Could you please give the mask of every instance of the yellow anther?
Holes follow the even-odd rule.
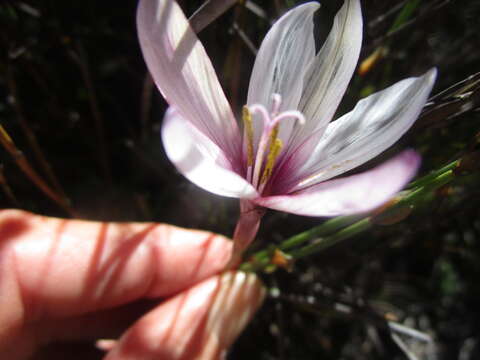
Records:
[[[248,167],[253,165],[254,157],[253,150],[254,152],[253,145],[253,125],[251,112],[249,111],[248,107],[244,106],[242,110],[242,118],[244,125],[244,131],[246,139],[247,151],[247,163]]]
[[[271,177],[276,158],[278,157],[283,146],[282,141],[275,137],[278,133],[278,128],[273,130],[271,139],[269,152],[267,158],[266,164],[261,178],[260,184],[264,184]]]
[[[272,130],[270,136],[270,147],[269,151],[271,152],[274,146],[275,146],[275,142],[278,136],[279,129],[279,125],[277,124]]]

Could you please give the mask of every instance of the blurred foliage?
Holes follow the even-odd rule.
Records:
[[[177,173],[164,154],[158,133],[166,105],[153,86],[140,54],[135,27],[135,1],[109,2],[102,1],[4,0],[0,5],[0,39],[3,49],[0,61],[0,124],[8,144],[0,148],[0,206],[21,208],[43,214],[105,220],[158,221],[207,229],[231,235],[238,213],[236,200],[220,198],[201,190]],[[231,359],[406,359],[405,353],[388,330],[387,320],[398,322],[431,335],[434,345],[404,335],[401,343],[420,359],[478,359],[480,351],[480,288],[479,147],[480,139],[479,75],[433,98],[412,130],[388,152],[368,164],[379,163],[409,145],[423,153],[422,176],[460,158],[454,181],[430,194],[407,218],[388,226],[377,225],[326,250],[298,261],[291,272],[282,270],[263,276],[271,294],[256,318],[231,351]],[[433,95],[477,74],[480,62],[479,33],[480,2],[475,0],[362,1],[364,16],[364,43],[360,61],[366,67],[354,78],[338,113],[350,110],[359,98],[408,76],[418,75],[435,65],[440,71]],[[250,12],[252,2],[235,6],[199,34],[236,111],[244,104],[254,53],[273,20],[298,1],[272,0],[255,2],[261,11]],[[324,219],[304,218],[271,211],[264,220],[255,248],[262,249],[322,223]],[[341,1],[325,0],[316,18],[319,46],[327,34]],[[199,0],[180,1],[188,16],[202,4]],[[92,353],[92,359],[102,355]]]

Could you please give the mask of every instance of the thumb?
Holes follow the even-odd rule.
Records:
[[[199,359],[206,360],[223,358],[228,348],[243,330],[264,299],[265,291],[261,283],[255,275],[241,272],[229,272],[210,278],[168,300],[136,322],[119,340],[107,355],[105,360],[155,359],[176,360]]]

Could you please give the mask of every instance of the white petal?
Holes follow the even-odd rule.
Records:
[[[270,109],[272,102],[272,95],[276,93],[282,96],[282,104],[280,110],[293,110],[297,108],[303,86],[303,76],[307,66],[313,59],[315,55],[315,44],[313,34],[313,14],[319,7],[319,3],[311,2],[296,7],[289,11],[278,20],[268,32],[262,43],[255,61],[250,81],[247,104],[261,104]]]
[[[395,143],[414,123],[421,111],[433,86],[436,76],[436,69],[432,69],[421,77],[405,79],[384,90],[374,94],[358,102],[354,109],[339,119],[329,124],[323,136],[313,151],[309,155],[309,160],[304,163],[298,171],[297,180],[301,182],[294,190],[334,177],[358,166],[373,158]]]
[[[371,210],[383,204],[404,187],[407,182],[415,175],[420,163],[420,157],[413,151],[404,151],[400,155],[369,171],[356,175],[324,182],[290,195],[274,196],[256,199],[254,203],[274,209],[306,216],[332,216],[353,214]]]
[[[313,33],[314,26],[313,15],[320,5],[316,2],[311,2],[293,8],[281,17],[270,29],[262,43],[256,58],[250,81],[247,101],[247,105],[260,104],[270,110],[272,105],[272,94],[280,94],[282,102],[279,111],[297,109],[303,87],[303,78],[308,66],[313,60],[315,56],[315,43]],[[253,142],[256,150],[263,128],[263,122],[258,114],[253,116],[254,136]],[[294,121],[284,121],[280,126],[279,136],[285,144],[294,125]]]
[[[304,126],[296,125],[296,133],[291,142],[291,147],[295,147],[313,132],[326,126],[333,116],[342,98],[355,69],[361,48],[362,36],[362,16],[359,0],[345,0],[344,4],[335,17],[332,29],[325,43],[313,62],[305,76],[303,94],[298,108],[305,116],[307,122]]]
[[[200,187],[210,192],[223,196],[243,198],[253,198],[259,196],[253,186],[240,176],[234,172],[232,166],[221,149],[186,120],[171,106],[165,116],[162,129],[162,139],[167,155],[181,173],[191,181]]]
[[[219,83],[211,62],[197,37],[192,30],[182,11],[176,2],[171,0],[141,0],[138,7],[137,16],[137,24],[139,40],[145,60],[157,86],[167,101],[179,111],[183,117],[193,124],[231,157],[238,156],[240,144],[237,125],[232,112]]]

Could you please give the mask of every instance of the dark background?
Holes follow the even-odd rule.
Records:
[[[135,1],[12,1],[0,2],[0,122],[21,152],[13,156],[0,146],[0,206],[19,208],[47,215],[102,220],[167,222],[182,226],[216,231],[230,236],[236,223],[238,200],[217,197],[198,188],[177,173],[163,152],[159,131],[166,104],[151,83],[140,52],[135,30]],[[385,319],[393,319],[432,335],[436,346],[404,338],[410,349],[420,359],[480,359],[480,246],[479,191],[478,187],[479,85],[474,85],[461,93],[436,98],[432,106],[439,109],[434,116],[423,116],[400,142],[373,162],[380,162],[400,150],[411,146],[423,154],[422,175],[462,157],[469,161],[451,184],[434,193],[407,218],[391,226],[379,226],[319,254],[298,262],[293,271],[262,275],[269,289],[277,289],[233,348],[230,359],[407,359],[385,328]],[[355,74],[338,114],[350,110],[359,98],[381,89],[405,77],[419,75],[435,65],[440,73],[432,94],[436,94],[480,71],[479,1],[398,1],[361,1],[364,14],[364,41],[360,63],[381,47],[389,50],[362,76]],[[256,48],[274,19],[300,1],[258,1],[268,17],[264,20],[238,4],[209,26],[200,35],[234,110],[238,112],[244,101],[254,55],[232,25],[237,24]],[[325,220],[270,212],[265,218],[255,247],[260,248],[321,223]],[[341,1],[325,0],[316,19],[319,45],[328,33]],[[202,1],[186,0],[180,3],[188,17]],[[80,350],[72,344],[63,349],[65,359]],[[406,19],[398,19],[403,8],[417,5]],[[93,360],[101,355],[88,349]],[[473,101],[461,102],[473,93]],[[83,346],[92,349],[92,341]]]

